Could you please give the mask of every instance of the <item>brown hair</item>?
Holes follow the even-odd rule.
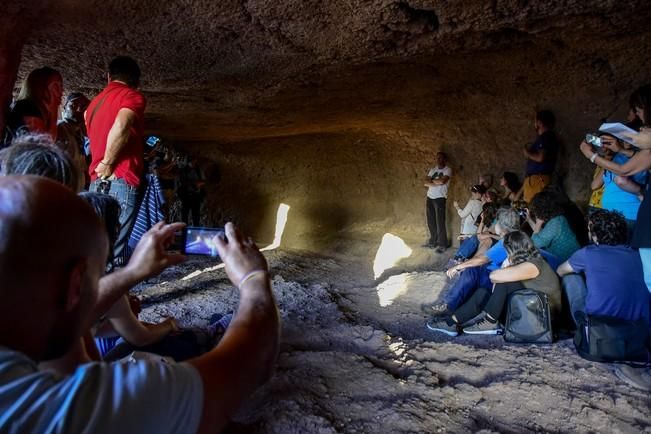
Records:
[[[56,114],[49,113],[48,106],[51,96],[48,87],[53,80],[57,79],[62,80],[62,75],[55,69],[46,66],[31,71],[23,82],[17,100],[30,100],[38,107],[42,115],[46,129],[49,130],[52,126],[52,118],[56,124]]]

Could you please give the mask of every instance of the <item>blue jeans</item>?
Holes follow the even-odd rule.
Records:
[[[644,274],[644,279],[647,287],[651,292],[651,248],[640,248],[639,253],[641,258]]]
[[[564,276],[562,279],[562,287],[566,294],[572,317],[576,325],[578,326],[580,321],[585,318],[585,305],[587,293],[587,287],[585,281],[581,275],[573,273]]]
[[[456,253],[454,258],[461,257],[464,259],[468,259],[472,257],[476,252],[479,246],[479,241],[477,235],[474,235],[462,241],[459,248]]]
[[[449,311],[454,311],[466,301],[479,288],[491,289],[493,285],[489,277],[490,273],[486,265],[481,266],[466,268],[461,273],[456,280],[452,281],[447,290],[441,297],[442,302],[447,303]]]
[[[113,259],[117,265],[123,265],[127,263],[130,255],[128,245],[128,241],[132,230],[136,220],[138,209],[138,188],[127,184],[125,180],[121,179],[117,179],[109,181],[101,181],[98,179],[91,183],[89,191],[93,192],[106,193],[118,200],[121,207],[121,211],[119,219],[120,229],[115,245],[113,247]]]

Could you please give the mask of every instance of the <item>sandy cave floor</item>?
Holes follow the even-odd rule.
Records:
[[[612,366],[588,362],[576,356],[570,339],[548,346],[505,344],[500,337],[448,337],[430,332],[424,326],[426,318],[419,310],[420,302],[433,300],[444,283],[444,273],[420,270],[400,273],[381,279],[379,285],[372,280],[369,261],[324,257],[297,251],[266,252],[272,270],[273,284],[283,321],[281,350],[275,375],[239,413],[227,433],[317,433],[478,432],[651,432],[651,396],[622,382],[612,373]],[[168,270],[156,281],[141,285],[137,290],[143,301],[143,319],[155,321],[167,316],[175,316],[184,327],[206,328],[210,315],[234,310],[238,296],[222,270],[207,271],[189,280],[179,280],[185,275],[212,266],[210,259],[194,258],[181,266]]]

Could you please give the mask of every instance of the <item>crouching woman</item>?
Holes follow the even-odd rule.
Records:
[[[463,333],[491,335],[498,334],[501,330],[499,322],[507,302],[508,297],[512,292],[522,289],[531,289],[547,294],[549,302],[552,318],[557,317],[561,307],[561,292],[559,278],[535,246],[528,235],[520,231],[514,231],[504,236],[504,246],[509,258],[504,263],[502,268],[491,272],[490,279],[493,284],[492,290],[488,288],[480,288],[462,305],[449,317],[431,321],[427,324],[430,330],[446,333],[451,336],[456,336],[463,326]]]

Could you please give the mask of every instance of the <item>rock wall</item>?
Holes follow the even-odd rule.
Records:
[[[285,240],[288,246],[318,250],[339,250],[337,239],[378,238],[390,231],[419,243],[425,236],[422,177],[439,149],[449,152],[454,173],[450,198],[463,204],[468,198],[467,188],[484,172],[498,176],[503,170],[523,171],[522,145],[534,139],[533,116],[535,109],[550,108],[558,115],[558,130],[566,144],[561,169],[569,195],[581,203],[587,199],[591,167],[575,150],[582,135],[595,129],[602,118],[621,119],[626,115],[629,92],[649,79],[645,67],[651,59],[650,7],[642,0],[623,4],[602,0],[535,2],[469,0],[459,4],[435,0],[303,2],[283,1],[169,2],[84,1],[54,0],[24,47],[19,77],[45,63],[63,72],[66,89],[96,93],[105,83],[105,65],[115,54],[130,54],[142,62],[143,87],[148,99],[147,127],[149,131],[219,167],[221,181],[210,185],[204,223],[218,225],[227,218],[238,220],[260,240],[272,239],[275,213],[280,202],[292,205]],[[456,235],[459,220],[450,212],[450,235]]]

